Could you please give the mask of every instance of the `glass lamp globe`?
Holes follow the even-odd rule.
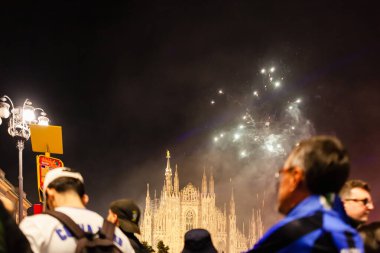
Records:
[[[49,119],[45,116],[39,116],[38,119],[38,125],[47,126],[49,125]]]
[[[8,104],[4,102],[0,102],[0,118],[8,118],[10,115],[9,107],[10,108],[9,104]]]
[[[31,106],[26,105],[25,107],[24,105],[23,112],[23,119],[28,122],[31,122],[35,120],[34,108]]]

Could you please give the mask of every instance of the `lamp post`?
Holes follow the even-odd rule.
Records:
[[[46,114],[43,109],[39,108],[35,108],[32,106],[32,102],[28,99],[25,100],[22,106],[15,107],[11,99],[6,95],[0,98],[0,126],[2,122],[2,118],[6,119],[10,117],[9,121],[8,134],[15,138],[17,142],[16,146],[19,152],[19,173],[18,177],[19,183],[19,195],[18,200],[19,204],[18,213],[18,220],[20,223],[23,218],[23,199],[24,195],[23,186],[23,166],[22,153],[24,148],[24,144],[30,137],[30,124],[49,125],[49,120],[46,116]],[[36,118],[36,113],[38,117]]]

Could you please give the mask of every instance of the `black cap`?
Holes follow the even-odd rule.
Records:
[[[185,237],[185,244],[182,253],[217,253],[217,251],[212,243],[211,236],[209,232],[207,230],[203,229],[193,229],[186,232]]]
[[[122,199],[114,201],[110,205],[110,207],[111,211],[117,215],[120,225],[120,230],[121,228],[124,232],[131,233],[140,233],[140,230],[138,224],[140,217],[140,210],[139,208],[132,200],[128,199]]]

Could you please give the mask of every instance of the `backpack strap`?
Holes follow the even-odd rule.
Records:
[[[63,225],[67,227],[72,234],[78,239],[85,237],[85,233],[69,216],[61,212],[49,210],[46,210],[44,213],[52,216],[59,220]]]
[[[114,237],[115,227],[116,227],[114,223],[109,222],[108,220],[104,219],[103,224],[101,231],[105,237],[105,238],[111,240],[112,242]]]

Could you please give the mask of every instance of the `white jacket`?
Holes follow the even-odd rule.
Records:
[[[55,218],[46,214],[38,214],[24,218],[20,224],[20,228],[29,241],[32,249],[34,253],[74,253],[76,248],[76,240],[64,226]],[[66,214],[86,232],[96,233],[103,226],[103,218],[97,213],[87,209],[82,208],[64,207],[60,207],[55,209],[55,210]],[[124,253],[135,253],[127,237],[116,227],[115,233],[114,244]]]

